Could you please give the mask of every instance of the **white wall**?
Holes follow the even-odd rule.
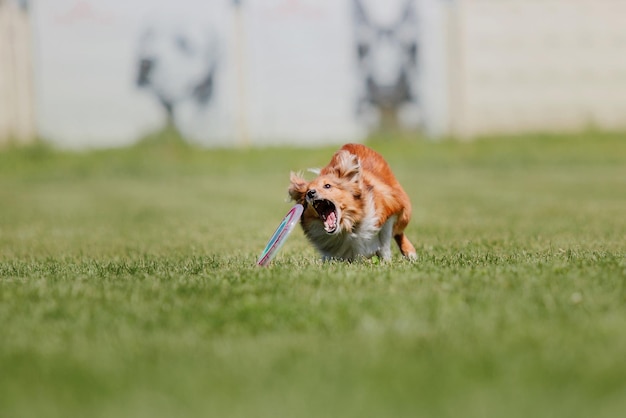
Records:
[[[607,129],[626,129],[626,0],[459,0],[452,13],[451,74],[451,132],[462,137],[508,132],[577,130],[592,125]]]
[[[193,141],[211,146],[231,146],[246,142],[254,144],[343,142],[362,139],[365,132],[354,116],[353,69],[349,2],[330,0],[247,0],[241,16],[242,30],[238,32],[237,17],[231,1],[177,0],[40,0],[35,2],[34,13],[37,31],[39,65],[37,75],[40,134],[62,147],[97,147],[129,144],[141,136],[160,128],[164,122],[164,111],[150,91],[135,86],[139,40],[146,27],[194,29],[212,28],[218,43],[218,63],[213,96],[208,107],[197,106],[190,101],[180,102],[176,116],[180,130]],[[240,61],[239,46],[243,56],[241,80],[238,71]],[[184,74],[185,65],[170,70]]]
[[[180,130],[189,140],[209,146],[337,143],[362,140],[371,126],[361,110],[364,71],[356,57],[357,28],[352,0],[245,0],[238,14],[232,0],[31,0],[35,55],[35,89],[38,108],[33,112],[33,87],[27,76],[17,83],[15,77],[28,75],[29,52],[16,61],[12,50],[27,51],[31,32],[25,20],[19,36],[25,48],[18,47],[4,32],[0,38],[0,136],[32,137],[35,113],[39,135],[62,147],[103,147],[125,145],[164,126],[166,114],[155,93],[160,80],[159,91],[169,97],[185,97],[176,101],[175,119]],[[411,73],[412,88],[416,86],[418,101],[402,105],[406,120],[416,122],[430,137],[453,135],[469,139],[478,135],[512,132],[582,129],[592,124],[607,129],[626,129],[626,0],[416,0],[415,28],[404,25],[399,31],[415,33],[419,43],[418,70]],[[376,28],[390,27],[398,21],[407,0],[361,0]],[[189,93],[208,62],[216,65],[212,94],[207,105],[200,105]],[[149,52],[162,58],[150,89],[136,86],[140,59]],[[181,33],[187,38],[188,56],[172,47],[174,37]],[[15,30],[16,19],[8,26],[7,13],[0,13],[0,30]],[[148,44],[144,35],[151,28],[158,29]],[[15,6],[15,0],[4,0],[1,7]]]
[[[353,82],[355,72],[354,68],[350,10],[347,2],[332,0],[318,0],[291,2],[280,0],[250,1],[245,13],[247,99],[248,123],[253,142],[272,143],[308,143],[341,142],[359,139],[365,134],[355,117],[354,102],[355,88]]]
[[[39,129],[43,137],[62,147],[96,147],[125,145],[162,126],[164,118],[162,109],[150,94],[137,88],[135,82],[137,75],[137,56],[141,32],[153,23],[165,20],[177,24],[195,26],[218,22],[214,3],[188,0],[171,1],[161,0],[98,0],[90,1],[68,0],[39,0],[34,3],[33,11],[35,20],[38,57],[37,70]]]

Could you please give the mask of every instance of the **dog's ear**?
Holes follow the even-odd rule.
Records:
[[[301,203],[307,190],[307,182],[300,176],[302,175],[292,172],[290,174],[290,186],[288,190],[289,195],[291,199],[299,203]]]
[[[358,182],[360,178],[361,167],[359,159],[357,155],[351,154],[348,150],[343,150],[338,152],[335,156],[334,167],[336,173],[338,177],[345,179],[349,181],[353,181]]]

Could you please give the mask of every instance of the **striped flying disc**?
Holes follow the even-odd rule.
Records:
[[[280,249],[295,226],[302,215],[304,209],[301,204],[295,204],[286,215],[268,242],[257,262],[257,265],[262,266],[267,266]]]

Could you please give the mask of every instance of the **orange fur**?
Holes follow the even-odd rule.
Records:
[[[404,256],[411,259],[416,258],[415,248],[404,234],[404,230],[409,222],[411,214],[411,202],[382,156],[368,147],[357,144],[346,144],[332,156],[330,163],[320,170],[318,177],[308,183],[298,174],[291,172],[289,192],[291,199],[304,205],[305,209],[301,218],[301,225],[307,237],[322,254],[324,258],[352,260],[359,257],[371,257],[376,255],[386,260],[391,258],[390,242],[393,236]]]

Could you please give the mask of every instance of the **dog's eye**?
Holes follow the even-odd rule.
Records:
[[[323,187],[326,189],[330,189],[331,187],[331,185],[329,184],[325,184]]]

